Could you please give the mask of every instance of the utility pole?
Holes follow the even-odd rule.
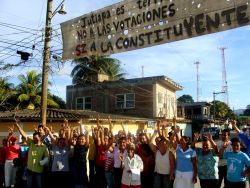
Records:
[[[47,105],[48,87],[48,77],[49,71],[50,53],[50,49],[51,35],[52,29],[51,25],[52,13],[52,6],[53,0],[48,0],[47,3],[46,23],[45,28],[45,36],[43,56],[43,61],[42,80],[42,88],[41,107],[41,123],[45,126],[46,126],[47,110]]]
[[[221,94],[226,92],[222,91],[220,92],[213,92],[213,117],[215,123],[215,99],[216,95]]]
[[[197,76],[197,89],[196,87],[197,91],[196,90],[197,93],[197,102],[199,102],[200,95],[199,90],[200,92],[199,84],[200,80],[199,71],[199,66],[200,62],[196,61],[198,62],[193,63],[196,64]]]

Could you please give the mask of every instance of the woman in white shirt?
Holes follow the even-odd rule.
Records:
[[[132,144],[129,144],[127,148],[128,156],[125,157],[123,161],[123,167],[122,184],[121,188],[141,188],[140,172],[143,170],[143,163],[141,158],[136,154],[135,153],[135,145],[131,143]]]
[[[175,159],[174,155],[171,151],[170,152],[166,146],[167,145],[167,141],[165,139],[161,139],[156,146],[151,143],[150,142],[150,147],[153,152],[154,152],[155,156],[155,167],[154,184],[154,188],[169,188],[170,186],[171,181],[175,180],[174,179]]]

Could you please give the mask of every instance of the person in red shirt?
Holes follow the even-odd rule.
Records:
[[[5,183],[4,178],[5,180],[4,175],[4,167],[6,158],[6,154],[7,140],[5,137],[2,141],[2,146],[0,148],[0,188],[4,188]]]
[[[14,165],[13,164],[13,160],[17,158],[19,158],[20,152],[20,147],[16,142],[18,137],[11,135],[9,136],[8,136],[6,152],[6,158],[4,170],[5,170],[5,184],[6,188],[11,187],[11,185],[15,185],[16,171],[16,169]]]

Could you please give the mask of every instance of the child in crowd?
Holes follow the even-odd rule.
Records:
[[[233,151],[229,152],[225,152],[223,155],[223,158],[227,160],[227,164],[228,168],[227,173],[227,177],[229,185],[230,188],[245,188],[246,186],[246,177],[247,175],[250,171],[250,160],[248,156],[244,153],[241,150],[241,144],[239,138],[233,138],[232,140],[231,138],[232,147]]]

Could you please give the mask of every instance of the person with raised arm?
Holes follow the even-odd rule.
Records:
[[[85,130],[85,134],[81,134],[78,136],[76,145],[74,146],[73,157],[73,163],[72,165],[73,167],[72,172],[73,170],[74,184],[75,188],[87,188],[88,186],[87,167],[87,154],[89,147],[89,139],[88,130]]]
[[[180,139],[179,143],[176,150],[176,167],[174,184],[174,188],[194,188],[194,184],[197,183],[197,157],[196,153],[193,149],[188,146],[192,143],[190,143],[190,138],[186,136],[182,136]]]
[[[154,176],[154,171],[155,163],[154,154],[150,148],[149,143],[149,139],[146,133],[146,132],[139,134],[139,143],[137,148],[136,153],[137,154],[139,155],[143,162],[143,166],[144,166],[143,170],[141,173],[141,186],[144,188],[152,188],[154,182],[152,177]]]
[[[72,183],[70,180],[70,175],[69,161],[69,157],[71,156],[69,140],[70,134],[70,128],[68,125],[64,127],[64,137],[59,137],[56,141],[52,143],[51,149],[53,153],[53,158],[51,172],[51,176],[52,175],[51,179],[53,179],[51,188],[52,187],[66,187],[70,188]],[[48,129],[48,134],[52,134],[50,129]]]
[[[217,186],[219,177],[218,172],[218,164],[219,160],[218,151],[216,144],[213,139],[211,134],[207,133],[205,137],[202,141],[202,148],[199,148],[195,147],[196,142],[198,141],[200,137],[200,133],[194,133],[194,139],[191,145],[192,148],[196,151],[197,157],[197,161],[198,175],[200,182],[200,187],[203,188],[212,188],[212,187],[216,188]]]
[[[16,165],[13,164],[16,162],[14,161],[19,159],[21,150],[20,151],[20,146],[16,143],[17,141],[17,137],[13,135],[14,133],[14,125],[13,127],[9,127],[9,134],[7,138],[6,157],[4,169],[5,175],[5,187],[7,188],[12,186],[16,184],[16,174],[17,170]]]
[[[2,146],[0,148],[0,188],[4,188],[5,186],[5,179],[4,172],[4,168],[6,157],[6,152],[7,142],[7,138],[4,138],[2,141]]]
[[[228,129],[224,129],[223,131],[222,129],[221,140],[217,141],[216,143],[219,153],[219,158],[220,158],[218,166],[219,170],[219,176],[218,187],[220,188],[223,180],[224,178],[224,187],[226,188],[228,187],[227,174],[227,164],[225,159],[223,159],[223,155],[225,152],[229,152],[233,150],[232,149],[231,142],[229,138],[230,138],[230,130]]]
[[[41,188],[43,187],[42,182],[42,178],[44,167],[45,164],[48,163],[49,152],[46,146],[42,144],[41,138],[39,132],[37,132],[33,133],[33,139],[30,138],[26,136],[26,134],[23,130],[19,125],[20,124],[16,123],[14,125],[18,130],[21,135],[27,139],[27,144],[29,148],[28,154],[27,173],[27,188],[31,188],[35,187],[37,188]],[[34,184],[35,186],[32,185]]]
[[[162,137],[159,139],[158,139],[157,145],[155,145],[152,142],[153,138],[151,139],[150,140],[150,147],[154,154],[155,158],[154,181],[153,188],[169,188],[171,184],[171,180],[172,182],[174,179],[175,159],[173,153],[166,147],[167,141],[167,140]],[[153,135],[154,135],[159,131],[155,130]],[[156,123],[159,124],[159,122]]]
[[[246,134],[237,127],[237,123],[236,120],[231,120],[233,121],[230,121],[234,130],[238,133],[240,139],[246,147],[246,153],[248,156],[249,158],[250,156],[250,139],[247,134]],[[248,173],[248,179],[250,180],[250,173]],[[249,122],[250,125],[250,119],[248,120]],[[250,181],[249,183],[250,186]]]
[[[240,150],[241,148],[240,142],[239,138],[234,137],[236,138],[231,139],[232,147],[233,151],[229,152],[225,152],[223,155],[223,157],[227,162],[227,164],[228,168],[227,173],[228,184],[229,188],[245,188],[246,186],[246,177],[248,173],[249,175],[250,169],[250,158],[245,153]]]

